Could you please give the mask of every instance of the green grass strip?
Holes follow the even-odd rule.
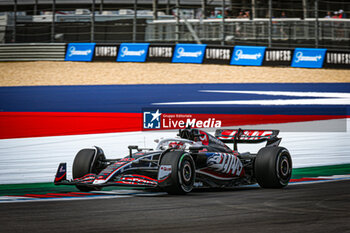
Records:
[[[52,193],[52,192],[56,193],[75,192],[80,191],[73,186],[57,186],[52,183],[54,182],[50,182],[48,183],[44,183],[22,184],[10,184],[0,185],[0,196],[5,195],[14,195],[35,194],[39,194]]]
[[[350,164],[342,164],[338,165],[334,165],[322,166],[315,167],[299,168],[293,169],[292,175],[292,179],[297,179],[305,177],[314,177],[323,176],[342,175],[346,175],[350,174]]]

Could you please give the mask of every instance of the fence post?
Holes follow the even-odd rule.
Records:
[[[315,0],[315,48],[318,48],[319,46],[319,28],[318,13],[318,0]]]
[[[103,12],[103,10],[104,0],[101,0],[100,3],[99,13],[102,14]]]
[[[179,10],[180,0],[176,0],[176,20],[175,33],[175,37],[176,43],[178,43],[180,38],[179,37],[179,26],[180,20],[179,16],[180,18]]]
[[[133,43],[137,42],[136,41],[136,35],[137,27],[136,29],[137,25],[136,26],[137,22],[137,0],[134,0],[134,11],[133,26]]]
[[[166,9],[166,15],[170,15],[170,0],[167,0]]]
[[[90,38],[91,42],[94,42],[94,34],[95,18],[95,0],[92,1],[91,18],[91,33]]]
[[[221,45],[225,45],[225,0],[222,0],[222,17],[221,28],[222,38]]]
[[[256,1],[255,0],[251,0],[251,5],[252,15],[252,19],[258,18],[256,16]]]
[[[37,15],[38,4],[38,0],[35,0],[34,8],[33,13],[33,15]]]
[[[202,0],[202,18],[205,19],[207,18],[206,13],[207,4],[207,0]]]
[[[306,19],[307,17],[307,0],[302,0],[303,14],[303,19]]]
[[[52,7],[52,18],[51,33],[51,41],[52,43],[55,42],[55,18],[56,4],[56,0],[53,0]]]
[[[269,16],[268,31],[268,47],[272,47],[272,0],[269,0],[268,7]]]
[[[17,16],[17,0],[14,0],[14,16],[13,27],[12,42],[15,43],[16,43],[16,32]]]
[[[251,13],[252,11],[251,17],[253,29],[253,36],[256,41],[257,38],[257,34],[259,34],[255,31],[257,31],[256,29],[256,25],[254,21],[253,21],[256,17],[257,19],[256,14],[256,2],[255,0],[251,0]]]
[[[158,8],[158,0],[153,0],[153,20],[157,20],[158,16],[158,12],[157,14]]]

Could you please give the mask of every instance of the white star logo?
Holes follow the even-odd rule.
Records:
[[[159,113],[159,109],[156,109],[158,110],[154,113],[151,113],[151,114],[153,117],[151,121],[152,122],[155,120],[159,121],[159,117],[161,116],[161,113]]]

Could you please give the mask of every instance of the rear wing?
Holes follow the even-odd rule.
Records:
[[[244,130],[239,128],[240,129],[220,129],[216,130],[215,135],[215,137],[225,143],[234,143],[234,149],[237,150],[237,143],[260,143],[266,141],[267,141],[266,147],[267,146],[278,146],[282,138],[278,138],[277,135],[279,134],[279,130],[259,130],[253,129],[249,130],[245,129]]]

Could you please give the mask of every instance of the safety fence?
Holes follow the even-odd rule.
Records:
[[[57,43],[68,42],[86,43],[84,42],[107,43],[142,42],[150,43],[154,42],[159,43],[199,43],[229,45],[247,45],[277,47],[307,47],[340,48],[350,49],[350,19],[321,19],[317,20],[313,18],[303,20],[296,18],[290,18],[286,19],[280,18],[273,19],[270,23],[269,19],[225,19],[224,21],[220,19],[183,19],[179,20],[169,19],[150,20],[138,18],[135,22],[133,19],[96,16],[96,21],[93,25],[86,19],[82,16],[74,18],[73,22],[69,15],[65,15],[60,22],[56,22],[54,28],[52,22],[42,21],[26,21],[18,19],[20,23],[16,24],[16,34],[14,35],[14,27],[0,24],[0,42],[11,43],[11,42],[22,43],[48,43],[53,42]],[[314,24],[318,25],[317,30]]]
[[[210,43],[215,42],[223,44],[233,44],[260,45],[265,46],[269,44],[274,47],[282,46],[283,47],[314,47],[317,40],[318,47],[331,48],[337,48],[341,43],[343,48],[349,48],[350,36],[350,19],[320,19],[310,18],[303,20],[296,18],[274,18],[270,23],[269,19],[260,18],[262,19],[225,19],[224,21],[220,19],[209,19],[203,20],[197,19],[181,20],[177,22],[176,20],[155,20],[147,24],[145,36],[145,41],[152,42],[176,41],[187,42],[195,42],[199,43],[204,42]]]
[[[338,49],[350,49],[350,1],[346,0],[331,1],[327,0],[286,0],[282,1],[272,0],[199,0],[188,1],[182,0],[139,0],[121,1],[89,0],[70,1],[64,0],[0,0],[0,43],[85,43],[89,42],[101,43],[194,43],[232,45],[241,45],[294,48],[299,47]]]
[[[101,44],[91,43],[68,43],[65,59],[67,61],[105,61],[128,62],[163,62],[180,63],[213,64],[239,65],[250,66],[286,66],[306,68],[350,68],[350,51],[325,49],[305,48],[271,48],[260,46],[229,46],[198,44],[164,44],[142,43]]]

